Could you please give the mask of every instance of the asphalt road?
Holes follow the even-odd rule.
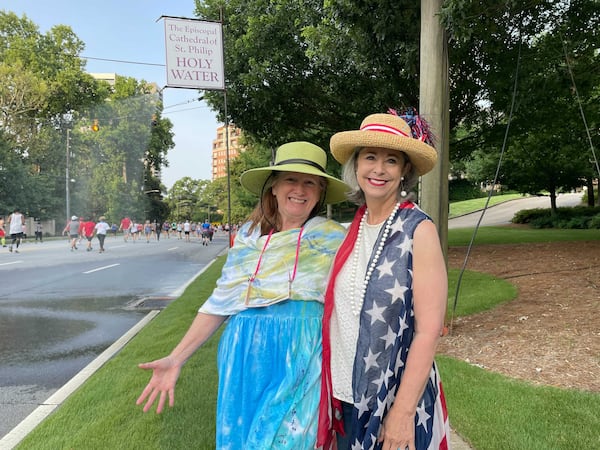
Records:
[[[485,211],[478,211],[448,220],[448,228],[465,228],[474,227],[481,219],[480,226],[497,226],[510,224],[512,219],[517,212],[522,210],[539,208],[544,209],[550,208],[550,198],[547,196],[539,196],[535,197],[526,197],[499,204],[489,208]],[[559,194],[557,197],[557,207],[571,207],[581,204],[582,193]]]
[[[144,299],[177,297],[185,286],[217,255],[227,247],[229,237],[222,233],[217,234],[209,246],[202,246],[200,239],[193,238],[189,243],[172,237],[168,240],[162,234],[160,242],[141,240],[125,243],[121,237],[109,237],[105,243],[106,253],[97,253],[97,240],[94,241],[95,251],[87,252],[83,241],[77,251],[70,252],[67,240],[55,240],[37,244],[30,240],[21,245],[18,253],[0,247],[0,424],[0,439],[38,406],[140,320],[148,312],[134,306]]]

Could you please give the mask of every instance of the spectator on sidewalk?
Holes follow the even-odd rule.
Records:
[[[38,218],[35,221],[35,231],[34,229],[35,237],[35,242],[37,243],[39,239],[40,244],[41,243],[43,242],[43,231],[41,222]]]

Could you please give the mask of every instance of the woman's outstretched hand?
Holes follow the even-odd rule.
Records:
[[[175,386],[182,366],[176,364],[169,356],[161,359],[146,363],[139,364],[138,367],[145,370],[153,370],[152,377],[137,400],[135,404],[140,405],[146,401],[142,411],[146,412],[151,409],[158,396],[158,403],[156,413],[160,414],[163,410],[167,396],[169,397],[169,407],[174,407],[174,396]]]

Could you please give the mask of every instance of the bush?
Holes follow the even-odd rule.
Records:
[[[477,184],[470,181],[466,179],[454,179],[449,181],[449,201],[452,202],[462,201],[477,198],[485,197],[486,193],[481,190]]]
[[[558,208],[553,215],[551,209],[535,209],[518,211],[511,222],[521,224],[528,224],[534,228],[582,229],[595,229],[600,228],[600,207],[596,207],[576,206],[578,207]]]
[[[533,219],[528,223],[531,227],[536,229],[553,228],[555,224],[551,217],[545,216],[543,217],[538,217]]]
[[[588,228],[591,229],[600,229],[600,214],[597,214],[591,218],[588,223]]]
[[[522,224],[531,224],[535,221],[548,218],[550,215],[550,209],[543,209],[537,208],[535,209],[531,209],[518,211],[515,215],[512,220],[513,223]]]

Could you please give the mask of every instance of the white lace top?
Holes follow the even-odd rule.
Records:
[[[337,278],[334,293],[335,304],[332,315],[331,322],[331,371],[333,394],[337,399],[349,403],[353,403],[352,375],[358,337],[360,315],[355,315],[351,309],[350,299],[355,295],[355,302],[364,281],[368,263],[384,221],[375,225],[364,224],[363,237],[360,244],[355,274],[352,274],[356,248],[351,254],[341,270]]]

